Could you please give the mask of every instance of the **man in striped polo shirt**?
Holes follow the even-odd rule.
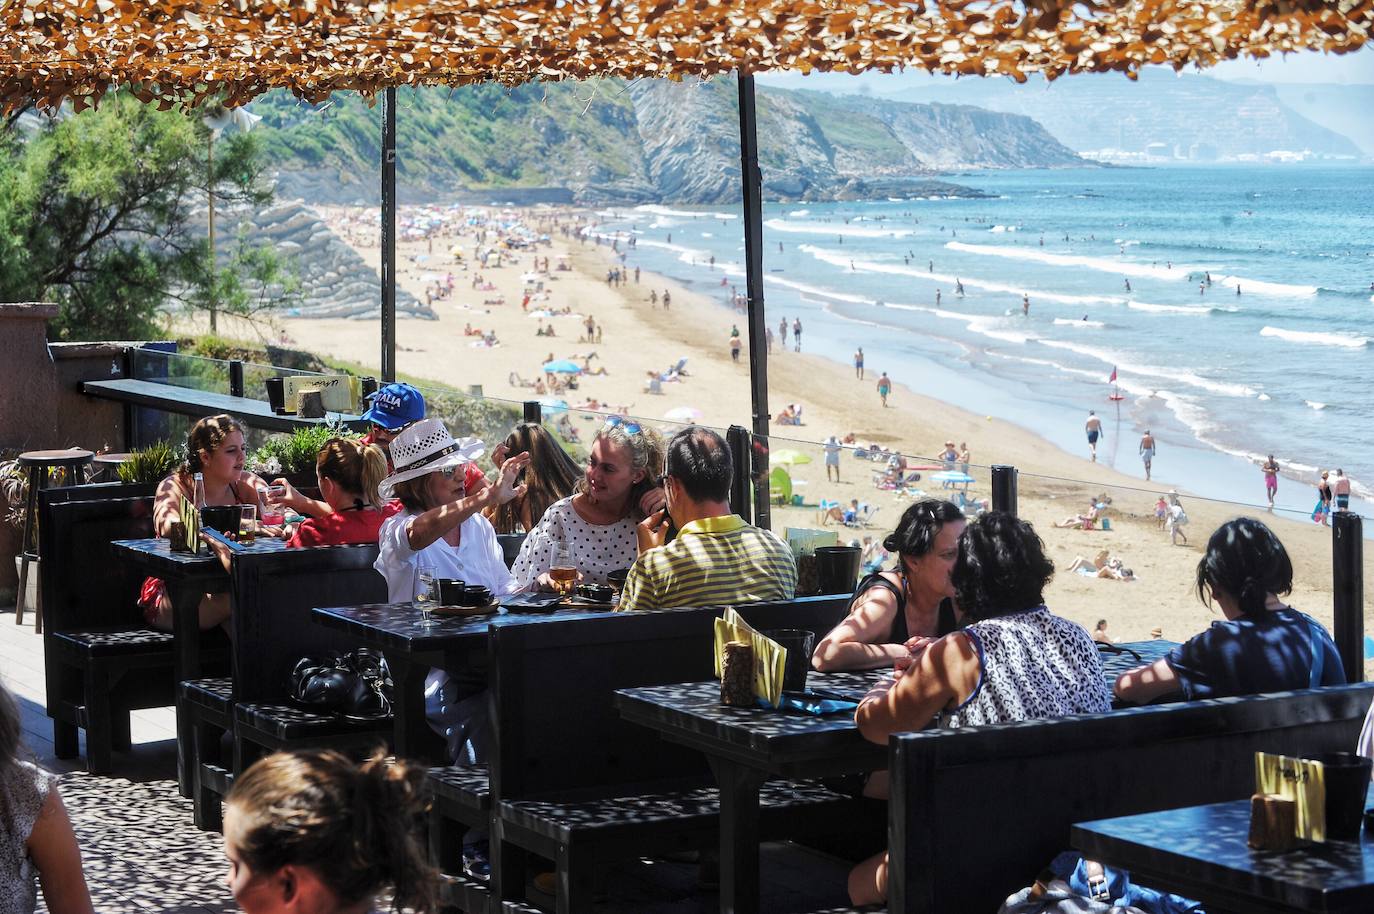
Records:
[[[619,606],[620,610],[642,610],[672,607],[715,605],[787,599],[794,597],[797,574],[790,548],[771,532],[750,525],[729,509],[729,492],[732,475],[732,457],[726,442],[715,431],[693,426],[676,434],[667,445],[664,482],[668,510],[654,513],[637,527],[640,553],[626,580]],[[670,519],[679,532],[671,543],[665,544]]]

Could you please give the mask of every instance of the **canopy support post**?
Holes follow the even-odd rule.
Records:
[[[392,87],[385,90],[382,105],[381,196],[381,377],[383,383],[395,382],[396,376],[396,89]]]
[[[738,92],[746,274],[747,316],[752,415],[753,449],[757,459],[761,445],[766,454],[769,432],[769,418],[767,372],[766,318],[763,289],[761,171],[758,162],[758,148],[754,77],[740,70],[738,74]],[[756,458],[752,470],[754,494],[754,524],[770,530],[771,524],[766,458],[761,471]]]

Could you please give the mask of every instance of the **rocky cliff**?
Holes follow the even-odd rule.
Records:
[[[505,88],[486,86],[452,90],[401,90],[398,121],[398,170],[401,200],[418,202],[440,196],[472,201],[732,203],[740,198],[737,91],[732,79],[705,81],[606,81]],[[1086,164],[1029,118],[955,105],[926,105],[760,87],[758,91],[760,158],[766,199],[815,200],[916,194],[931,189],[924,180],[941,170],[1069,166]],[[379,113],[344,93],[324,106],[306,106],[279,95],[254,102],[254,112],[263,114],[264,148],[278,169],[282,193],[331,202],[377,202]]]

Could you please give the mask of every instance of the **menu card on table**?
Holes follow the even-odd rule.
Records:
[[[775,708],[780,706],[787,651],[782,646],[755,630],[733,609],[726,608],[722,618],[715,619],[715,676],[721,678],[724,663],[725,645],[733,641],[741,641],[752,645],[754,659],[754,694]]]
[[[1318,842],[1326,841],[1324,767],[1321,762],[1262,752],[1257,752],[1255,757],[1256,769],[1256,794],[1277,795],[1293,801],[1296,808],[1296,838]]]

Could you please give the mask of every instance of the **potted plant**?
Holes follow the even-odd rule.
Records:
[[[248,462],[251,469],[265,479],[284,477],[297,488],[316,486],[316,465],[318,454],[328,440],[337,437],[357,437],[355,433],[340,425],[321,424],[301,427],[289,434],[272,435],[254,450]]]
[[[118,468],[118,475],[121,482],[127,484],[156,484],[173,472],[181,462],[181,455],[167,441],[159,441],[146,448],[130,452],[129,456]]]

